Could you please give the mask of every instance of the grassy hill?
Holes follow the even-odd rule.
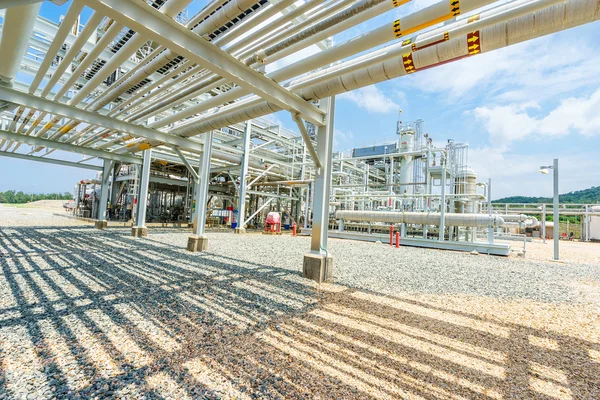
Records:
[[[561,194],[559,196],[559,203],[566,203],[591,204],[600,203],[600,186],[596,186],[588,189]],[[552,203],[553,199],[549,197],[538,197],[516,196],[512,196],[491,201],[494,203]]]

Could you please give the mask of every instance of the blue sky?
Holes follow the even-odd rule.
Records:
[[[336,107],[335,140],[337,151],[394,139],[398,110],[402,109],[401,120],[408,121],[419,119],[425,120],[425,129],[439,146],[449,139],[470,144],[469,162],[482,179],[493,178],[493,198],[515,195],[549,196],[552,192],[551,178],[536,171],[541,164],[551,164],[553,158],[559,157],[561,193],[600,185],[600,168],[596,165],[600,154],[600,40],[600,21],[403,77],[338,96]],[[90,171],[0,158],[0,169],[13,172],[0,182],[0,190],[11,189],[40,192],[71,190],[76,180],[95,175]],[[391,21],[395,18],[432,4],[433,0],[417,0],[334,37],[334,42],[338,43]],[[45,2],[41,14],[55,21],[66,10]],[[284,112],[271,116],[291,129],[295,126]],[[207,2],[194,0],[189,7],[189,16],[193,15]],[[80,159],[79,155],[70,155],[74,159]],[[90,15],[88,10],[82,22]]]

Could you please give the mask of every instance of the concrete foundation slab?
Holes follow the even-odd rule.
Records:
[[[317,283],[330,282],[332,281],[333,257],[327,257],[321,254],[308,253],[304,255],[302,276],[306,278],[316,281]]]
[[[188,237],[188,239],[187,250],[191,252],[199,252],[206,251],[208,248],[208,237],[204,235],[200,236],[194,235]]]
[[[143,237],[147,236],[148,231],[147,227],[132,227],[132,236],[137,237]]]
[[[244,228],[235,228],[234,231],[234,233],[239,234],[244,234],[246,233],[246,229]]]
[[[105,220],[95,220],[95,228],[98,229],[103,230],[107,229],[108,222]]]
[[[469,252],[475,250],[482,254],[486,254],[504,256],[510,255],[510,244],[502,243],[498,243],[490,244],[485,242],[443,241],[409,237],[405,237],[401,239],[401,246],[409,246],[459,251],[465,251]],[[389,234],[371,234],[359,232],[349,232],[329,231],[328,236],[330,238],[346,239],[375,242],[379,241],[386,244],[389,242]],[[303,231],[302,235],[311,235],[312,229],[308,228]]]

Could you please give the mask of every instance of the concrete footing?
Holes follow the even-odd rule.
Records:
[[[147,227],[132,227],[132,236],[137,237],[143,237],[147,236],[148,232],[148,231]]]
[[[246,233],[246,229],[244,228],[235,228],[234,231],[234,233],[239,234],[244,234]]]
[[[333,260],[332,257],[327,257],[321,254],[308,253],[304,255],[302,275],[304,277],[315,281],[318,283],[328,282],[332,281]]]
[[[96,220],[94,221],[95,225],[95,228],[98,229],[103,230],[107,229],[107,221],[105,220]]]
[[[193,235],[188,237],[188,239],[187,250],[191,252],[199,252],[206,251],[208,248],[208,237],[204,235],[199,236],[195,235]]]

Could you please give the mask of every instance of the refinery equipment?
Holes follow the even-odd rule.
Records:
[[[242,233],[248,227],[261,227],[269,211],[280,212],[284,222],[294,222],[312,236],[309,253],[304,255],[303,276],[321,281],[331,268],[327,246],[328,228],[335,229],[335,235],[373,235],[386,224],[400,230],[403,243],[505,254],[508,246],[493,242],[505,225],[537,223],[506,219],[489,207],[489,184],[486,194],[477,193],[478,178],[468,165],[468,146],[450,141],[438,146],[423,133],[422,122],[398,125],[396,142],[345,153],[333,153],[335,95],[457,61],[466,62],[472,57],[600,19],[600,9],[594,0],[516,0],[495,3],[491,0],[440,1],[397,19],[397,9],[407,1],[375,0],[346,1],[246,0],[213,0],[192,16],[185,11],[191,0],[74,0],[65,4],[60,23],[39,16],[42,0],[0,1],[3,34],[0,43],[0,156],[102,171],[100,183],[82,183],[76,194],[76,214],[97,219],[96,228],[106,229],[108,219],[133,221],[132,236],[147,235],[146,223],[157,221],[193,222],[194,230],[188,241],[188,251],[207,250],[205,223],[215,218]],[[380,15],[385,24],[337,44],[331,38]],[[277,111],[288,112],[300,135],[282,128],[262,118]],[[83,160],[64,159],[61,152],[84,154]],[[291,55],[291,62],[278,62]],[[380,213],[395,213],[393,218]]]

